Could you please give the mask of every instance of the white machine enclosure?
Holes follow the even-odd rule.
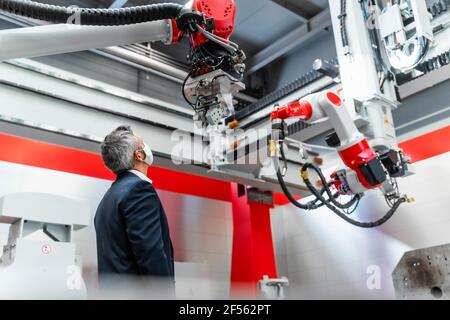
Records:
[[[3,254],[0,261],[0,299],[87,299],[86,287],[81,274],[81,259],[76,256],[76,247],[72,240],[72,232],[89,226],[90,209],[82,203],[76,200],[52,194],[36,193],[16,193],[3,196],[0,200],[0,223],[10,224],[10,230],[7,244],[3,247]]]
[[[348,39],[348,46],[342,43],[339,13],[341,10],[339,1],[329,1],[329,2],[339,63],[340,76],[346,108],[355,116],[357,112],[368,118],[370,125],[364,134],[370,137],[369,142],[374,148],[387,149],[395,145],[395,131],[392,119],[392,108],[396,107],[398,103],[395,96],[392,82],[388,80],[384,83],[385,93],[381,93],[379,78],[375,63],[374,49],[369,36],[366,22],[362,14],[361,5],[358,1],[348,1],[346,9],[347,15],[345,20]],[[355,105],[359,102],[361,104],[360,109]]]

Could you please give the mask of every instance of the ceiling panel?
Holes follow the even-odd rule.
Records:
[[[308,1],[317,5],[318,6],[322,7],[324,10],[324,8],[328,8],[328,6],[329,0],[308,0]],[[297,0],[292,0],[295,1]]]
[[[254,54],[272,43],[277,39],[283,36],[291,30],[303,24],[294,13],[282,7],[270,0],[239,0],[237,3],[237,17],[236,30],[233,39],[241,45],[246,50],[248,54]],[[255,5],[256,1],[259,4]]]
[[[289,0],[271,0],[274,2],[294,13],[301,19],[304,21],[306,21],[310,19],[316,14],[321,11],[321,8],[312,3],[307,0],[295,0],[297,1]]]

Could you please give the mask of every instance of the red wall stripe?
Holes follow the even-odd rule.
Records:
[[[178,193],[191,195],[211,199],[225,201],[231,201],[229,182],[226,182],[210,178],[176,171],[153,166],[149,170],[149,176],[152,180],[155,188],[161,190],[170,191]]]
[[[274,204],[280,206],[289,204],[290,202],[284,194],[285,193],[278,192],[274,192],[273,195],[273,200]],[[297,200],[301,199],[301,197],[295,196],[293,197]]]
[[[99,154],[47,143],[5,134],[0,134],[0,161],[10,162],[87,176],[101,179],[114,180],[115,176],[104,165]],[[150,171],[150,177],[155,180],[155,188],[201,196],[203,194],[208,198],[230,201],[229,183],[209,178],[166,169],[153,166]],[[400,147],[411,156],[414,162],[422,160],[450,151],[450,125],[437,130],[401,143]],[[275,193],[274,198],[276,204],[287,203],[281,193]],[[181,187],[176,187],[177,183]],[[194,191],[200,189],[203,191]]]
[[[99,154],[33,140],[5,134],[0,134],[0,161],[10,162],[20,164],[48,169],[91,177],[115,181],[115,176],[109,169],[105,167]],[[154,166],[150,168],[149,173],[150,178],[154,181],[154,185],[157,189],[224,201],[230,201],[230,196],[229,183],[209,178],[166,169]]]
[[[406,141],[399,144],[399,147],[403,149],[405,153],[411,156],[412,162],[415,162],[430,158],[450,151],[450,125],[445,127]]]
[[[48,169],[82,175],[97,178],[109,180],[115,180],[114,174],[107,169],[104,165],[99,154],[38,141],[10,135],[0,134],[0,161],[3,161]]]

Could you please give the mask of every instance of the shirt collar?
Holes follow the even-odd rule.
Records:
[[[140,179],[150,183],[151,184],[152,184],[152,180],[150,179],[145,175],[139,171],[137,170],[130,170],[128,171],[134,174],[140,178]]]

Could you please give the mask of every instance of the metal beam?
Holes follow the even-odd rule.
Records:
[[[427,73],[420,77],[412,81],[410,81],[398,87],[399,94],[401,99],[404,99],[412,95],[430,88],[438,84],[450,79],[450,65],[447,65],[431,72]]]
[[[331,26],[331,19],[329,10],[327,9],[312,18],[307,23],[296,29],[266,48],[260,51],[249,60],[246,75],[253,73],[275,60],[286,54],[304,42],[314,37],[318,34]]]
[[[103,83],[76,75],[69,72],[32,61],[24,60],[0,64],[0,95],[5,103],[0,106],[0,120],[12,122],[16,119],[20,119],[19,123],[33,127],[56,131],[66,135],[81,137],[94,141],[100,141],[112,128],[124,123],[130,123],[147,140],[151,142],[154,151],[169,158],[176,142],[172,141],[170,137],[174,130],[180,130],[188,135],[194,133],[194,126],[192,122],[192,111]],[[31,109],[29,101],[33,101]]]

